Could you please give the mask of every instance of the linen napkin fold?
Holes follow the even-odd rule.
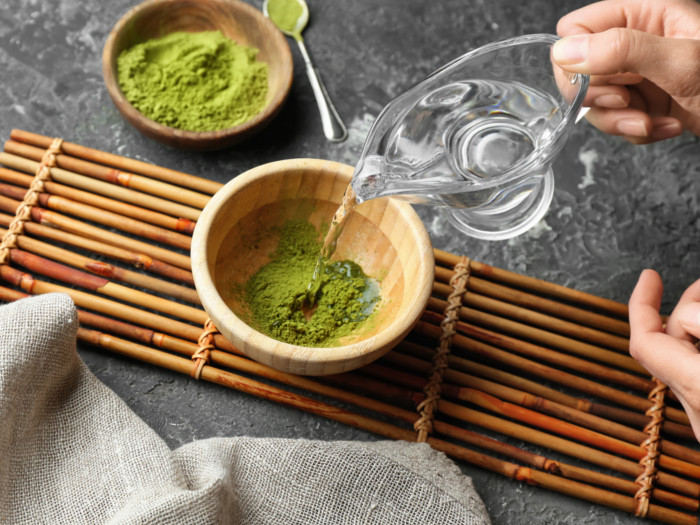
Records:
[[[77,523],[142,524],[292,524],[296,523],[343,524],[359,523],[376,524],[418,523],[488,525],[489,517],[471,482],[446,456],[424,444],[382,441],[370,443],[236,437],[199,440],[170,451],[165,442],[89,371],[76,352],[77,315],[71,299],[66,294],[51,294],[21,300],[0,308],[0,522],[4,524]]]

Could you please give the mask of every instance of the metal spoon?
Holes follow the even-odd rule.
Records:
[[[310,81],[318,106],[322,122],[324,133],[327,139],[334,142],[339,142],[347,139],[347,131],[331,101],[317,69],[313,64],[304,44],[301,34],[309,21],[309,11],[305,0],[284,0],[288,2],[297,2],[301,8],[301,12],[293,29],[281,27],[279,21],[270,16],[268,9],[269,0],[264,0],[263,7],[263,12],[285,35],[293,37],[298,45],[305,62],[307,75]]]

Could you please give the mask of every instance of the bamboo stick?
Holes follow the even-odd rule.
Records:
[[[428,438],[428,445],[455,458],[510,477],[582,499],[633,513],[637,503],[634,499],[588,485],[510,463],[434,438]],[[206,365],[202,371],[202,379],[322,416],[393,439],[414,440],[415,435],[412,431],[366,417],[268,385]],[[81,329],[79,333],[81,340],[136,359],[182,373],[188,373],[191,366],[190,360],[103,334],[85,331]],[[681,512],[651,504],[648,517],[662,522],[689,524],[698,521],[693,517]]]
[[[528,372],[539,377],[569,386],[587,394],[594,395],[640,412],[645,412],[651,405],[650,401],[584,378],[511,354],[500,349],[473,339],[458,334],[453,337],[453,347],[465,350],[471,354],[483,356]],[[441,331],[440,327],[425,321],[420,321],[415,328],[416,331],[433,337],[439,337]],[[665,411],[666,417],[671,420],[689,426],[688,416],[681,410],[668,406]],[[423,317],[434,321],[435,317],[430,318],[429,311]],[[457,328],[461,331],[460,323],[457,323]]]
[[[485,379],[449,368],[444,371],[444,382],[441,386],[442,394],[453,399],[462,399],[461,387],[473,388],[499,398],[549,415],[623,440],[636,445],[647,439],[648,435],[641,431],[563,404]],[[428,361],[397,352],[389,352],[376,363],[386,362],[423,374],[422,377],[427,377],[433,365]],[[700,466],[700,452],[665,439],[659,442],[659,450],[671,456]]]
[[[503,333],[509,334],[552,347],[553,346],[569,353],[584,356],[590,359],[643,375],[649,376],[648,372],[630,356],[596,346],[585,342],[504,318],[471,308],[462,307],[458,310],[460,319],[479,326],[485,326]],[[444,312],[447,302],[431,296],[428,305],[429,310],[441,316],[438,312]]]
[[[48,180],[44,182],[44,187],[47,193],[63,197],[74,201],[92,205],[116,213],[178,232],[183,232],[192,235],[196,223],[188,219],[174,217],[161,213],[89,192],[88,192]],[[0,168],[0,180],[12,184],[28,188],[33,180],[32,176],[5,168]]]
[[[589,450],[587,454],[596,454],[597,448],[628,457],[639,461],[647,452],[637,444],[630,444],[616,438],[556,419],[550,416],[503,401],[473,388],[458,388],[448,384],[443,390],[444,394],[457,400],[469,402],[493,412],[555,433],[595,447]],[[413,398],[416,405],[424,399],[422,391],[426,379],[414,375],[387,368],[376,364],[371,364],[362,368],[362,372],[391,382],[414,391]],[[700,479],[700,466],[664,454],[662,459],[659,455],[659,465],[674,472]],[[551,436],[553,440],[560,448],[555,450],[566,453],[568,449],[578,459],[586,459],[585,455],[577,456],[582,451],[571,445],[569,441]],[[441,402],[447,403],[451,416],[459,417],[463,407],[443,398]],[[479,424],[479,417],[471,412],[465,412],[466,422]],[[534,434],[538,441],[534,443],[544,447],[546,433]],[[600,463],[590,459],[588,460],[605,467],[605,456],[598,456]],[[625,470],[618,471],[630,475],[629,464],[623,464]],[[700,484],[696,488],[700,497]],[[491,426],[487,426],[491,430],[495,430]],[[610,464],[611,468],[618,469]],[[696,497],[694,494],[687,494]]]
[[[197,342],[203,327],[188,324],[91,294],[77,290],[35,279],[31,274],[17,270],[7,265],[0,265],[0,278],[20,288],[31,295],[39,295],[47,293],[65,293],[71,297],[77,307],[90,310],[141,326],[159,330],[183,339]],[[233,345],[219,334],[214,337],[217,348],[234,353],[239,352]]]
[[[523,377],[481,364],[451,353],[448,358],[450,368],[472,374],[482,378],[486,378],[503,385],[506,385],[580,411],[588,413],[638,428],[643,428],[649,423],[650,418],[644,414],[607,406],[585,399],[575,397]],[[671,421],[665,420],[662,425],[664,435],[696,441],[692,428]],[[399,344],[398,350],[415,355],[423,359],[431,359],[433,351],[427,351],[410,342],[404,341]]]
[[[56,161],[57,165],[64,169],[79,173],[111,183],[147,193],[156,195],[197,208],[203,208],[211,197],[180,186],[175,186],[171,184],[154,180],[150,178],[102,166],[64,155],[58,155]],[[7,141],[4,148],[6,152],[40,162],[46,150],[17,142]]]
[[[503,442],[471,432],[475,437],[457,435],[442,431],[442,425],[452,426],[435,419],[433,423],[435,432],[459,439],[470,444],[505,456],[542,470],[560,475],[567,478],[594,484],[599,486],[633,495],[638,491],[639,485],[630,481],[549,459],[537,454],[530,456],[532,453],[516,447],[512,450],[508,444],[504,449]],[[383,381],[364,376],[359,378],[351,373],[321,377],[323,381],[343,386],[346,390],[361,390],[381,399],[402,400],[409,398],[416,400],[421,398],[403,389],[397,389]],[[674,505],[689,510],[698,510],[698,501],[691,498],[661,489],[655,488],[651,499],[661,502]],[[407,411],[397,412],[402,409],[396,409],[396,417]],[[223,361],[221,365],[228,366]]]
[[[38,295],[55,292],[68,294],[73,300],[76,306],[128,321],[135,324],[161,330],[191,341],[197,341],[202,328],[191,325],[123,304],[88,293],[36,279],[28,273],[19,271],[7,265],[0,265],[0,278],[12,284],[33,295]]]
[[[196,304],[201,304],[196,290],[180,285],[135,272],[120,268],[104,262],[94,260],[89,258],[40,241],[21,234],[17,239],[17,246],[22,250],[60,262],[81,269],[108,279],[120,281],[161,293]],[[0,238],[7,230],[0,227]]]
[[[473,388],[460,388],[456,397],[461,401],[468,402],[497,414],[541,428],[548,431],[598,447],[613,453],[639,461],[646,456],[646,450],[639,446],[570,423],[564,422],[558,419],[502,400]],[[659,468],[697,479],[700,479],[700,466],[670,456],[666,454],[659,454],[658,459]]]
[[[592,363],[569,356],[505,335],[470,324],[458,322],[457,327],[462,334],[474,337],[484,342],[497,344],[501,347],[518,353],[536,357],[587,374],[600,378],[647,393],[653,388],[652,382],[628,373]],[[531,332],[526,325],[521,325],[476,311],[460,309],[460,317],[469,320],[473,323],[483,321],[487,325],[506,330],[506,327],[512,327],[511,331],[528,340]],[[448,303],[431,298],[428,307],[433,309],[426,312],[424,317],[433,323],[440,322],[444,319],[443,311]],[[642,371],[644,376],[649,377],[649,373],[640,365],[630,357],[622,356],[635,366],[630,365],[628,369],[636,368]],[[546,332],[534,329],[538,337],[531,338],[547,344]],[[585,350],[585,346],[574,345],[568,347],[585,356],[589,355]],[[676,395],[669,391],[668,399],[677,401]],[[617,354],[602,354],[600,360],[608,360],[608,356]],[[556,336],[552,335],[553,339],[558,340]]]
[[[83,175],[77,174],[54,166],[50,171],[51,179],[57,182],[127,202],[139,206],[152,209],[176,217],[182,217],[194,221],[198,220],[201,210],[162,198],[119,186]],[[0,163],[10,168],[31,174],[35,173],[40,163],[22,157],[3,152],[0,155]]]
[[[569,456],[584,460],[604,468],[612,469],[635,478],[644,472],[644,467],[633,461],[626,460],[614,455],[537,430],[515,423],[472,409],[461,406],[441,399],[438,404],[441,413],[501,434],[559,452]],[[700,485],[659,470],[656,480],[658,484],[696,499],[700,496]]]
[[[89,205],[76,202],[62,197],[44,193],[38,193],[38,203],[45,208],[75,216],[111,228],[117,229],[185,250],[189,250],[191,242],[191,237],[144,222],[133,219]],[[0,194],[19,201],[24,200],[26,189],[0,182]]]
[[[625,337],[629,337],[629,322],[620,320],[546,298],[539,295],[532,294],[471,275],[468,281],[468,289],[478,294],[490,297],[529,309],[546,313],[583,325],[588,326]],[[435,268],[436,281],[441,283],[448,284],[451,277],[454,273],[454,269],[443,267],[437,264]]]
[[[90,274],[18,249],[10,249],[10,257],[12,261],[35,273],[70,284],[135,305],[141,305],[171,316],[197,323],[202,327],[209,317],[204,311],[132,288],[117,284],[101,276]]]
[[[646,456],[647,451],[637,444],[631,444],[605,434],[590,430],[578,425],[562,421],[558,419],[502,400],[473,388],[463,388],[458,391],[458,400],[468,402],[497,414],[570,438],[613,453],[639,461]],[[659,468],[696,479],[700,479],[700,466],[670,456],[666,454],[660,454],[657,459]]]
[[[469,266],[472,274],[481,277],[492,279],[505,284],[543,294],[598,310],[601,310],[624,319],[628,319],[628,310],[626,305],[577,290],[513,272],[490,266],[486,264],[470,260]],[[436,262],[444,266],[453,267],[460,261],[460,257],[435,248],[434,253]]]
[[[642,473],[644,468],[639,464],[603,451],[507,420],[448,401],[441,398],[438,403],[439,411],[444,415],[539,446],[553,450],[634,477]],[[360,369],[365,373],[397,385],[416,389],[417,382],[424,383],[423,379],[371,364]],[[700,497],[700,485],[680,478],[674,475],[659,471],[657,479],[660,485],[694,498]],[[617,453],[624,449],[628,454],[632,453],[630,448],[635,446],[597,434],[595,436],[581,428],[576,440],[585,442],[590,441],[597,447],[606,445]],[[529,411],[532,419],[528,422],[542,425],[547,418],[561,431],[570,424],[553,421],[547,416]],[[665,465],[680,469],[679,460],[666,456]],[[680,462],[688,467],[687,473],[698,474],[699,467],[686,462]],[[424,397],[423,392],[414,392],[414,402],[419,403]],[[572,432],[573,424],[567,432]]]
[[[500,384],[509,386],[526,392],[579,410],[588,411],[590,401],[575,397],[540,383],[506,371],[501,368],[490,367],[482,363],[478,363],[465,357],[452,353],[448,355],[449,369],[478,376]],[[427,360],[431,360],[434,352],[405,340],[399,343],[395,353],[407,354]]]
[[[373,370],[373,376],[381,378],[377,380],[366,377],[359,377],[353,374],[346,374],[324,377],[323,379],[342,386],[349,390],[359,390],[369,392],[376,397],[390,400],[398,398],[400,400],[412,397],[416,404],[424,399],[424,394],[403,390],[385,382],[382,378],[381,373],[387,373],[378,367]],[[538,465],[537,468],[549,469],[567,477],[583,475],[586,482],[598,483],[608,488],[614,488],[633,494],[640,488],[636,483],[630,482],[618,484],[604,478],[599,478],[595,472],[586,469],[582,472],[569,470],[570,465],[564,463],[550,464],[546,463],[542,465]],[[494,420],[486,420],[486,426],[482,425],[479,417],[472,417],[480,412],[473,411],[472,416],[464,419],[460,406],[453,403],[448,403],[453,416],[461,418],[484,428],[491,428],[494,424]],[[564,440],[560,442],[563,452],[569,454],[572,450],[575,457],[582,456],[582,459],[588,459],[582,451],[576,449],[577,445],[573,443],[573,449],[570,443]],[[626,473],[633,472],[635,464],[626,460],[621,460],[621,465]],[[666,481],[672,484],[679,484],[681,480],[671,475]],[[669,502],[675,497],[663,493],[660,497]],[[501,421],[505,428],[518,429],[518,425],[510,427],[508,421]],[[604,466],[608,466],[605,462],[606,453],[602,453],[599,459]],[[700,484],[693,488],[689,488],[688,492],[697,492],[700,488]],[[690,499],[690,501],[680,504],[690,503],[693,507],[697,504],[696,500]],[[434,421],[436,431],[438,431],[439,418]],[[546,434],[540,433],[537,437],[541,437]],[[391,370],[392,379],[396,378]],[[394,383],[402,383],[401,379]],[[594,454],[598,451],[592,449]],[[413,377],[408,381],[412,382]]]
[[[152,258],[144,254],[133,252],[128,250],[70,233],[34,222],[25,222],[23,227],[25,232],[32,236],[48,239],[72,246],[97,254],[106,256],[131,265],[186,284],[194,285],[192,274],[188,271]],[[8,227],[13,219],[11,215],[0,213],[0,225]],[[193,299],[191,294],[187,293],[181,298],[187,300]],[[28,235],[20,238],[31,239]],[[197,295],[195,303],[200,301]],[[174,298],[180,296],[173,293]],[[190,292],[189,288],[181,287]]]
[[[522,340],[469,324],[464,323],[461,327],[464,334],[474,337],[484,342],[495,344],[505,349],[544,361],[571,369],[583,374],[601,379],[646,393],[652,390],[654,383],[649,379],[617,369],[605,366],[601,364],[560,352]],[[447,302],[433,302],[430,307],[445,309]]]
[[[190,258],[185,255],[141,241],[123,236],[86,223],[34,205],[31,210],[32,220],[41,224],[45,224],[71,232],[82,236],[129,250],[135,250],[188,271],[191,267]],[[20,202],[0,195],[0,210],[10,213],[15,214]]]
[[[64,141],[61,148],[65,154],[98,163],[116,167],[116,168],[135,172],[160,180],[166,181],[175,184],[213,195],[222,185],[220,183],[133,159],[109,153]],[[16,129],[12,129],[10,139],[44,148],[48,148],[53,140],[53,138]]]
[[[514,305],[470,291],[463,296],[463,306],[479,310],[511,319],[518,322],[538,327],[553,332],[610,348],[628,354],[629,339],[567,321],[529,309]],[[453,290],[451,286],[438,282],[434,282],[433,292],[443,299],[449,297]]]

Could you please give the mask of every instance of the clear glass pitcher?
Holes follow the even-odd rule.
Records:
[[[551,59],[551,47],[558,37],[546,34],[534,34],[489,44],[465,54],[438,70],[387,105],[372,126],[352,180],[352,186],[359,202],[383,196],[393,196],[414,202],[440,206],[452,224],[465,233],[474,237],[493,240],[511,238],[526,231],[539,221],[546,212],[553,196],[554,182],[551,164],[562,148],[581,108],[589,82],[588,76],[563,72]]]

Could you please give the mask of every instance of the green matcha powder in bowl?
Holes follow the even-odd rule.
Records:
[[[268,85],[268,69],[265,63],[256,60],[257,50],[251,47],[240,45],[224,36],[220,31],[205,31],[196,33],[177,32],[158,38],[151,39],[121,52],[117,61],[118,83],[126,99],[143,115],[165,126],[190,131],[201,132],[221,130],[239,125],[253,118],[265,108]]]
[[[279,244],[269,263],[263,266],[241,287],[233,287],[232,294],[239,294],[249,310],[246,321],[260,331],[273,338],[290,344],[313,347],[326,347],[337,346],[344,337],[370,327],[375,313],[375,307],[381,300],[379,283],[365,275],[360,266],[350,260],[326,262],[322,276],[320,288],[312,315],[305,315],[304,308],[310,282],[323,244],[319,239],[319,233],[309,222],[289,221],[282,227]]]

